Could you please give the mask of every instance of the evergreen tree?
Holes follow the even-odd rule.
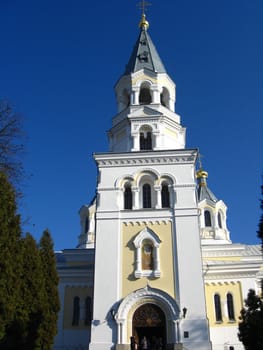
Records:
[[[263,254],[263,184],[261,187],[261,193],[262,197],[260,201],[260,207],[262,211],[262,212],[258,226],[258,230],[257,233],[258,237],[261,241],[261,246],[262,256]],[[261,296],[263,299],[263,278],[261,281]]]
[[[261,298],[257,295],[253,289],[249,290],[247,299],[245,301],[245,307],[241,311],[241,316],[239,317],[240,321],[239,326],[239,331],[238,335],[239,339],[243,344],[246,350],[263,350],[263,303]]]
[[[263,350],[263,286],[263,281],[261,281],[261,296],[257,295],[255,291],[251,289],[248,294],[247,298],[245,301],[245,307],[241,311],[238,336],[240,340],[243,344],[246,350]],[[263,215],[262,213],[259,223],[259,228],[257,232],[258,236],[261,240],[261,244],[262,252],[263,254]],[[261,210],[263,210],[263,199],[261,199],[260,204]],[[263,196],[263,184],[260,189]]]
[[[20,156],[24,148],[23,142],[24,136],[22,130],[22,125],[20,116],[11,105],[7,100],[0,99],[0,171],[4,173],[7,177],[13,184],[18,182],[23,174],[23,166],[20,160]]]
[[[262,211],[262,212],[259,223],[258,228],[257,235],[258,233],[258,239],[259,237],[261,241],[262,255],[263,253],[263,184],[261,187],[261,191],[262,197],[260,201],[260,207]]]
[[[22,257],[20,249],[21,230],[20,223],[20,216],[16,213],[17,209],[16,203],[15,192],[13,188],[7,180],[7,176],[2,172],[0,172],[0,348],[8,349],[2,345],[7,343],[9,330],[13,327],[17,314],[17,306],[19,302],[19,292],[21,281],[21,265]]]
[[[20,309],[24,311],[23,323],[22,324],[24,331],[16,335],[16,349],[26,350],[27,349],[38,350],[42,349],[41,344],[42,337],[41,328],[42,323],[45,317],[46,310],[46,296],[44,278],[44,274],[39,250],[35,240],[28,232],[22,242],[23,262],[23,280],[20,291],[21,295],[21,302]]]
[[[45,230],[41,238],[39,248],[41,260],[44,276],[44,286],[46,294],[46,302],[45,313],[43,321],[41,325],[41,338],[42,336],[41,345],[41,350],[48,350],[52,349],[54,338],[57,332],[57,324],[58,314],[60,307],[59,301],[58,286],[59,281],[57,272],[56,267],[56,260],[54,252],[53,242],[50,234],[48,230]]]

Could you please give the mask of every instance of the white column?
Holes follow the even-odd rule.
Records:
[[[133,145],[132,151],[139,151],[140,149],[139,134],[137,131],[136,133],[132,133]]]
[[[139,209],[139,191],[138,187],[132,187],[132,191],[133,197],[132,195],[133,204],[132,208],[135,209]]]
[[[158,209],[162,207],[161,200],[161,187],[160,185],[156,185],[155,184],[154,189],[156,192],[156,203],[155,208]]]
[[[131,101],[132,99],[131,104],[134,105],[138,105],[139,103],[139,88],[135,87],[137,88],[133,88],[131,95]]]

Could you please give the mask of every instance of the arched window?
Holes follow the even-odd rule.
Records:
[[[160,277],[161,272],[160,270],[159,247],[161,242],[159,238],[153,231],[146,227],[138,234],[133,242],[136,249],[136,254],[134,263],[135,269],[134,274],[136,278],[148,277],[152,277],[156,278]]]
[[[205,210],[204,215],[205,221],[205,225],[206,227],[210,227],[212,226],[211,221],[211,215],[209,210]]]
[[[164,183],[162,185],[161,192],[162,208],[169,208],[170,206],[170,195],[169,191],[168,184]]]
[[[124,192],[124,209],[132,209],[132,194],[131,185],[127,183],[126,185],[125,183]]]
[[[130,96],[127,90],[128,89],[124,89],[123,93],[122,98],[123,101],[122,101],[125,108],[127,108],[130,104]]]
[[[217,216],[218,220],[218,225],[221,230],[222,228],[222,221],[221,214],[219,211]]]
[[[234,321],[235,319],[234,309],[233,296],[231,293],[227,293],[227,304],[228,318],[230,321]]]
[[[85,232],[86,234],[89,230],[90,220],[89,222],[89,217],[86,217],[85,222]]]
[[[77,326],[79,325],[80,311],[80,298],[77,296],[75,296],[73,300],[73,313],[72,324],[73,326]]]
[[[142,270],[153,270],[154,266],[153,265],[153,245],[151,241],[149,240],[144,240],[142,243],[142,252],[141,250],[142,258]]]
[[[141,132],[140,135],[140,150],[152,150],[152,133],[148,131],[149,132]]]
[[[221,303],[221,299],[219,294],[215,294],[214,297],[215,314],[216,321],[218,322],[222,322],[222,316]]]
[[[92,302],[91,297],[88,296],[85,300],[85,325],[89,325],[91,324],[92,316]]]
[[[143,87],[140,89],[139,100],[139,104],[150,104],[152,101],[151,92],[150,94],[150,89],[147,87]]]
[[[167,89],[165,88],[164,87],[160,97],[161,101],[161,104],[166,107],[168,108],[169,106],[169,93]]]
[[[142,188],[143,200],[143,208],[151,208],[151,187],[148,183],[144,184]]]

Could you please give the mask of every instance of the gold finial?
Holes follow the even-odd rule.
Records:
[[[145,14],[142,14],[142,16],[141,20],[139,24],[139,28],[147,30],[149,27],[149,23],[146,19],[146,18]]]
[[[202,168],[198,170],[196,174],[197,179],[204,178],[206,179],[208,176],[208,172],[204,171]]]
[[[139,24],[139,26],[142,30],[143,29],[147,30],[149,27],[149,23],[146,19],[146,17],[145,13],[147,9],[147,7],[151,5],[150,3],[145,1],[146,0],[143,0],[141,1],[136,5],[139,6],[142,12],[141,20]]]

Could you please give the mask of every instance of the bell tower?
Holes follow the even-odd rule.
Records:
[[[118,113],[113,119],[113,125],[109,132],[110,152],[132,152],[144,150],[150,150],[181,149],[185,148],[185,129],[180,122],[180,116],[175,111],[176,88],[174,83],[167,73],[165,68],[153,43],[147,30],[149,26],[143,13],[140,25],[140,33],[124,73],[117,82],[115,89],[118,109]]]
[[[97,190],[95,204],[95,263],[93,317],[89,350],[130,349],[130,340],[140,343],[145,338],[152,344],[158,339],[166,349],[210,350],[209,329],[206,314],[201,255],[195,168],[198,150],[185,148],[185,129],[181,124],[180,117],[175,111],[176,89],[164,66],[148,32],[149,24],[143,12],[140,24],[140,33],[123,74],[118,81],[115,88],[118,110],[108,134],[109,140],[109,152],[93,154],[98,168]]]

